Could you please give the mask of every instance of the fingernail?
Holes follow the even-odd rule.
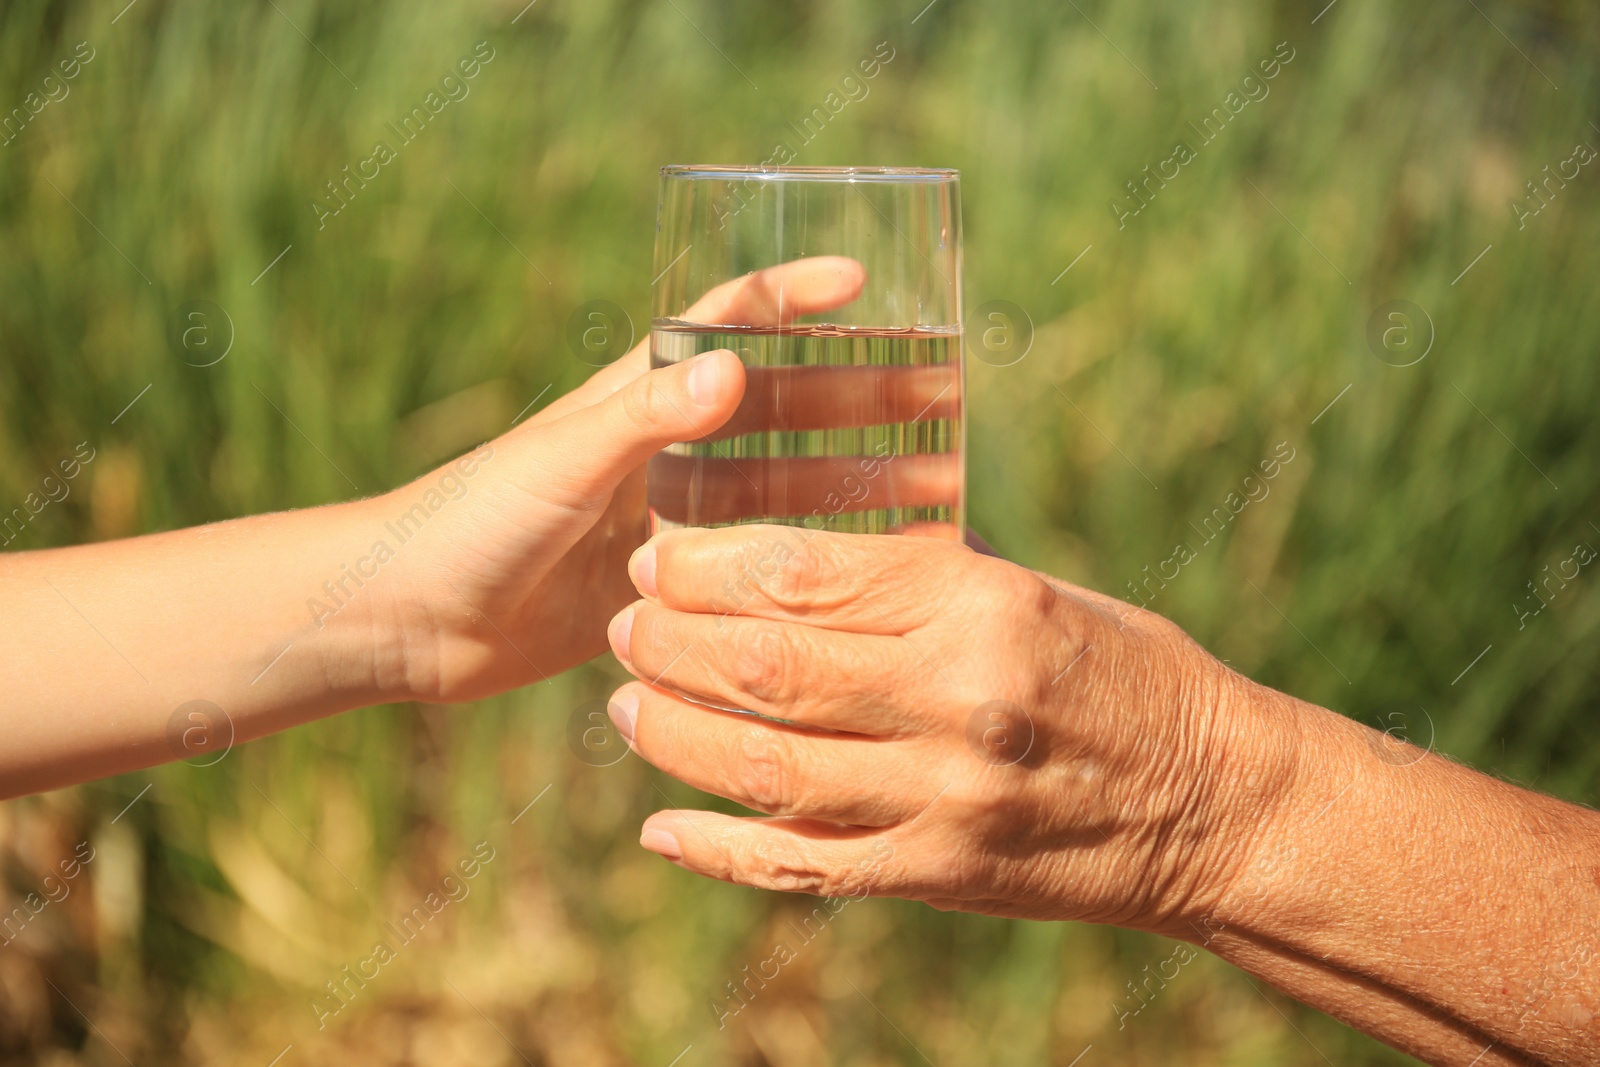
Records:
[[[643,596],[654,597],[658,595],[656,576],[656,545],[651,541],[637,550],[630,561],[630,573],[636,588]]]
[[[708,407],[714,405],[719,391],[719,380],[723,374],[718,367],[717,352],[707,352],[695,357],[692,362],[687,384],[691,399],[698,405]]]
[[[639,705],[638,696],[630,690],[624,689],[615,694],[608,703],[608,712],[618,731],[628,743],[632,744]]]
[[[608,639],[615,655],[626,666],[631,666],[631,633],[635,612],[635,606],[631,605],[612,619],[608,627]]]
[[[641,833],[640,844],[646,849],[674,862],[682,859],[682,852],[676,837],[667,831],[647,826]]]

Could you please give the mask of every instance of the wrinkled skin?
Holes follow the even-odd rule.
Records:
[[[632,576],[644,599],[624,610],[609,628],[613,650],[637,678],[613,697],[612,717],[643,758],[691,784],[775,817],[745,820],[708,812],[658,812],[646,825],[641,842],[690,870],[742,884],[831,895],[891,895],[922,900],[941,908],[1043,919],[1081,919],[1172,932],[1210,913],[1243,865],[1281,783],[1292,771],[1289,752],[1270,717],[1238,695],[1249,685],[1161,617],[938,538],[846,535],[753,526],[662,533],[633,557]],[[767,718],[716,709],[749,709]]]

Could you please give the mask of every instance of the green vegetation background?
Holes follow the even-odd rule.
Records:
[[[1597,791],[1600,604],[1588,569],[1519,628],[1529,585],[1600,534],[1596,173],[1591,165],[1520,228],[1510,202],[1582,142],[1597,146],[1594,22],[1583,3],[1264,2],[1108,3],[605,0],[443,4],[11,0],[0,11],[0,109],[16,107],[83,40],[96,56],[0,155],[0,509],[10,512],[82,440],[97,458],[6,552],[317,504],[393,486],[584,379],[562,336],[575,307],[602,298],[647,316],[657,167],[668,162],[759,163],[786,139],[804,164],[923,164],[963,170],[969,310],[993,298],[1022,305],[1039,329],[1030,355],[1012,367],[971,364],[971,521],[1009,557],[1115,594],[1158,563],[1282,441],[1297,458],[1153,603],[1245,673],[1496,773],[1589,804]],[[811,903],[702,881],[643,855],[634,834],[649,810],[700,799],[629,758],[607,769],[578,762],[564,742],[569,713],[621,679],[610,659],[471,708],[374,708],[239,748],[213,768],[176,765],[0,807],[8,910],[80,839],[98,851],[77,887],[0,952],[0,1048],[7,1063],[269,1063],[420,1063],[663,1064],[814,1063],[1066,1064],[1092,1043],[1083,1064],[1409,1063],[1205,957],[1189,965],[1121,1028],[1113,1009],[1173,945],[1104,929],[949,915],[890,900],[852,904],[722,1031],[709,1009]],[[319,1032],[309,998],[482,840],[497,851],[472,890]],[[483,40],[496,54],[471,87],[321,230],[311,202]],[[1436,335],[1425,359],[1402,369],[1375,359],[1364,337],[1374,308],[1399,298],[1425,308]],[[203,298],[227,309],[237,340],[216,367],[186,366],[166,339],[180,303]],[[1187,130],[1286,40],[1296,56],[1210,145]],[[792,128],[883,41],[895,54],[868,88],[802,148]],[[1122,229],[1108,203],[1182,138],[1199,156]]]

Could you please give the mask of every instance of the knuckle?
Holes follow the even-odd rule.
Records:
[[[796,656],[790,639],[781,629],[757,624],[742,628],[734,644],[733,680],[741,692],[769,705],[787,704],[793,695]]]
[[[805,851],[782,839],[759,839],[746,846],[732,864],[740,873],[740,880],[778,891],[810,894],[841,901],[837,906],[830,905],[829,912],[836,913],[843,905],[844,898],[860,898],[872,895],[875,888],[885,883],[885,859],[881,856],[852,860],[840,857],[829,859],[806,855]]]
[[[801,608],[809,606],[817,601],[827,586],[832,569],[826,550],[814,541],[787,559],[779,568],[768,585],[769,597],[781,607]]]
[[[1009,621],[1018,607],[1019,598],[1024,599],[1033,594],[1032,585],[1025,579],[1032,576],[1022,568],[999,561],[985,559],[973,561],[976,565],[971,573],[962,575],[949,589],[949,595],[959,599],[963,613],[975,623],[996,624]]]
[[[1015,662],[1017,650],[1016,634],[1038,634],[1042,628],[1062,621],[1062,594],[1053,586],[1032,572],[1020,567],[1002,563],[971,584],[965,596],[969,601],[974,623],[1001,646],[990,650],[1002,656],[1002,662]]]
[[[668,671],[684,653],[687,643],[674,632],[671,616],[648,604],[641,604],[636,610],[628,650],[635,667],[651,675]]]
[[[791,761],[791,746],[779,731],[770,727],[752,725],[739,740],[736,761],[736,780],[748,806],[771,813],[783,813],[793,809],[797,800],[794,791],[795,776]]]
[[[1032,619],[1048,619],[1057,616],[1061,609],[1063,594],[1059,588],[1034,573],[1026,571],[1027,584],[1023,596],[1019,598],[1019,603],[1023,605]]]
[[[741,865],[748,877],[760,886],[777,891],[803,893],[824,894],[829,884],[828,873],[815,870],[812,866],[800,860],[779,844],[762,842],[751,846]]]
[[[1054,586],[1033,572],[1022,567],[1006,565],[997,570],[994,586],[996,605],[1004,618],[1013,621],[1035,620],[1048,617],[1055,612],[1061,595]]]
[[[624,411],[629,421],[637,425],[650,426],[660,421],[663,399],[650,375],[646,375],[625,388],[622,393],[622,402]]]

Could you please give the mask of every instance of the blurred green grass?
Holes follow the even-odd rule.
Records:
[[[84,477],[6,549],[18,551],[324,502],[390,487],[589,374],[562,343],[565,320],[584,301],[615,300],[645,327],[658,165],[675,162],[757,163],[882,40],[895,57],[796,161],[953,166],[964,171],[967,307],[1009,299],[1038,325],[1033,351],[1010,368],[971,362],[971,518],[1011,558],[1121,596],[1283,440],[1298,451],[1280,479],[1151,603],[1254,678],[1388,728],[1401,708],[1406,735],[1484,769],[1581,802],[1597,800],[1600,603],[1585,572],[1520,631],[1514,604],[1599,523],[1595,176],[1587,168],[1519,231],[1509,201],[1581,141],[1597,146],[1594,20],[1580,3],[1087,5],[641,2],[334,5],[302,0],[222,6],[175,0],[72,6],[13,0],[0,11],[0,109],[16,106],[83,40],[96,56],[0,155],[0,507],[10,510],[81,440],[98,450]],[[0,956],[0,1053],[17,1063],[176,1062],[286,1062],[577,1063],[687,1063],[1068,1063],[1083,1047],[1121,1063],[1377,1064],[1410,1062],[1204,958],[1122,1030],[1111,1008],[1164,942],[1102,929],[1003,922],[879,900],[853,905],[723,1032],[707,1008],[809,903],[696,880],[640,854],[633,835],[646,812],[693,796],[632,760],[601,769],[574,760],[563,739],[568,712],[621,679],[609,660],[469,709],[373,708],[241,748],[214,768],[175,766],[0,808],[11,898],[27,893],[55,854],[88,836],[99,850],[89,881]],[[470,896],[320,1032],[308,998],[483,839],[499,851]],[[1121,230],[1108,204],[1284,40],[1297,57]],[[483,40],[496,58],[322,230],[312,201]],[[1378,361],[1364,339],[1373,309],[1396,298],[1420,304],[1437,332],[1427,358],[1404,369]],[[204,298],[227,310],[236,343],[216,367],[186,366],[166,338],[180,304]]]

